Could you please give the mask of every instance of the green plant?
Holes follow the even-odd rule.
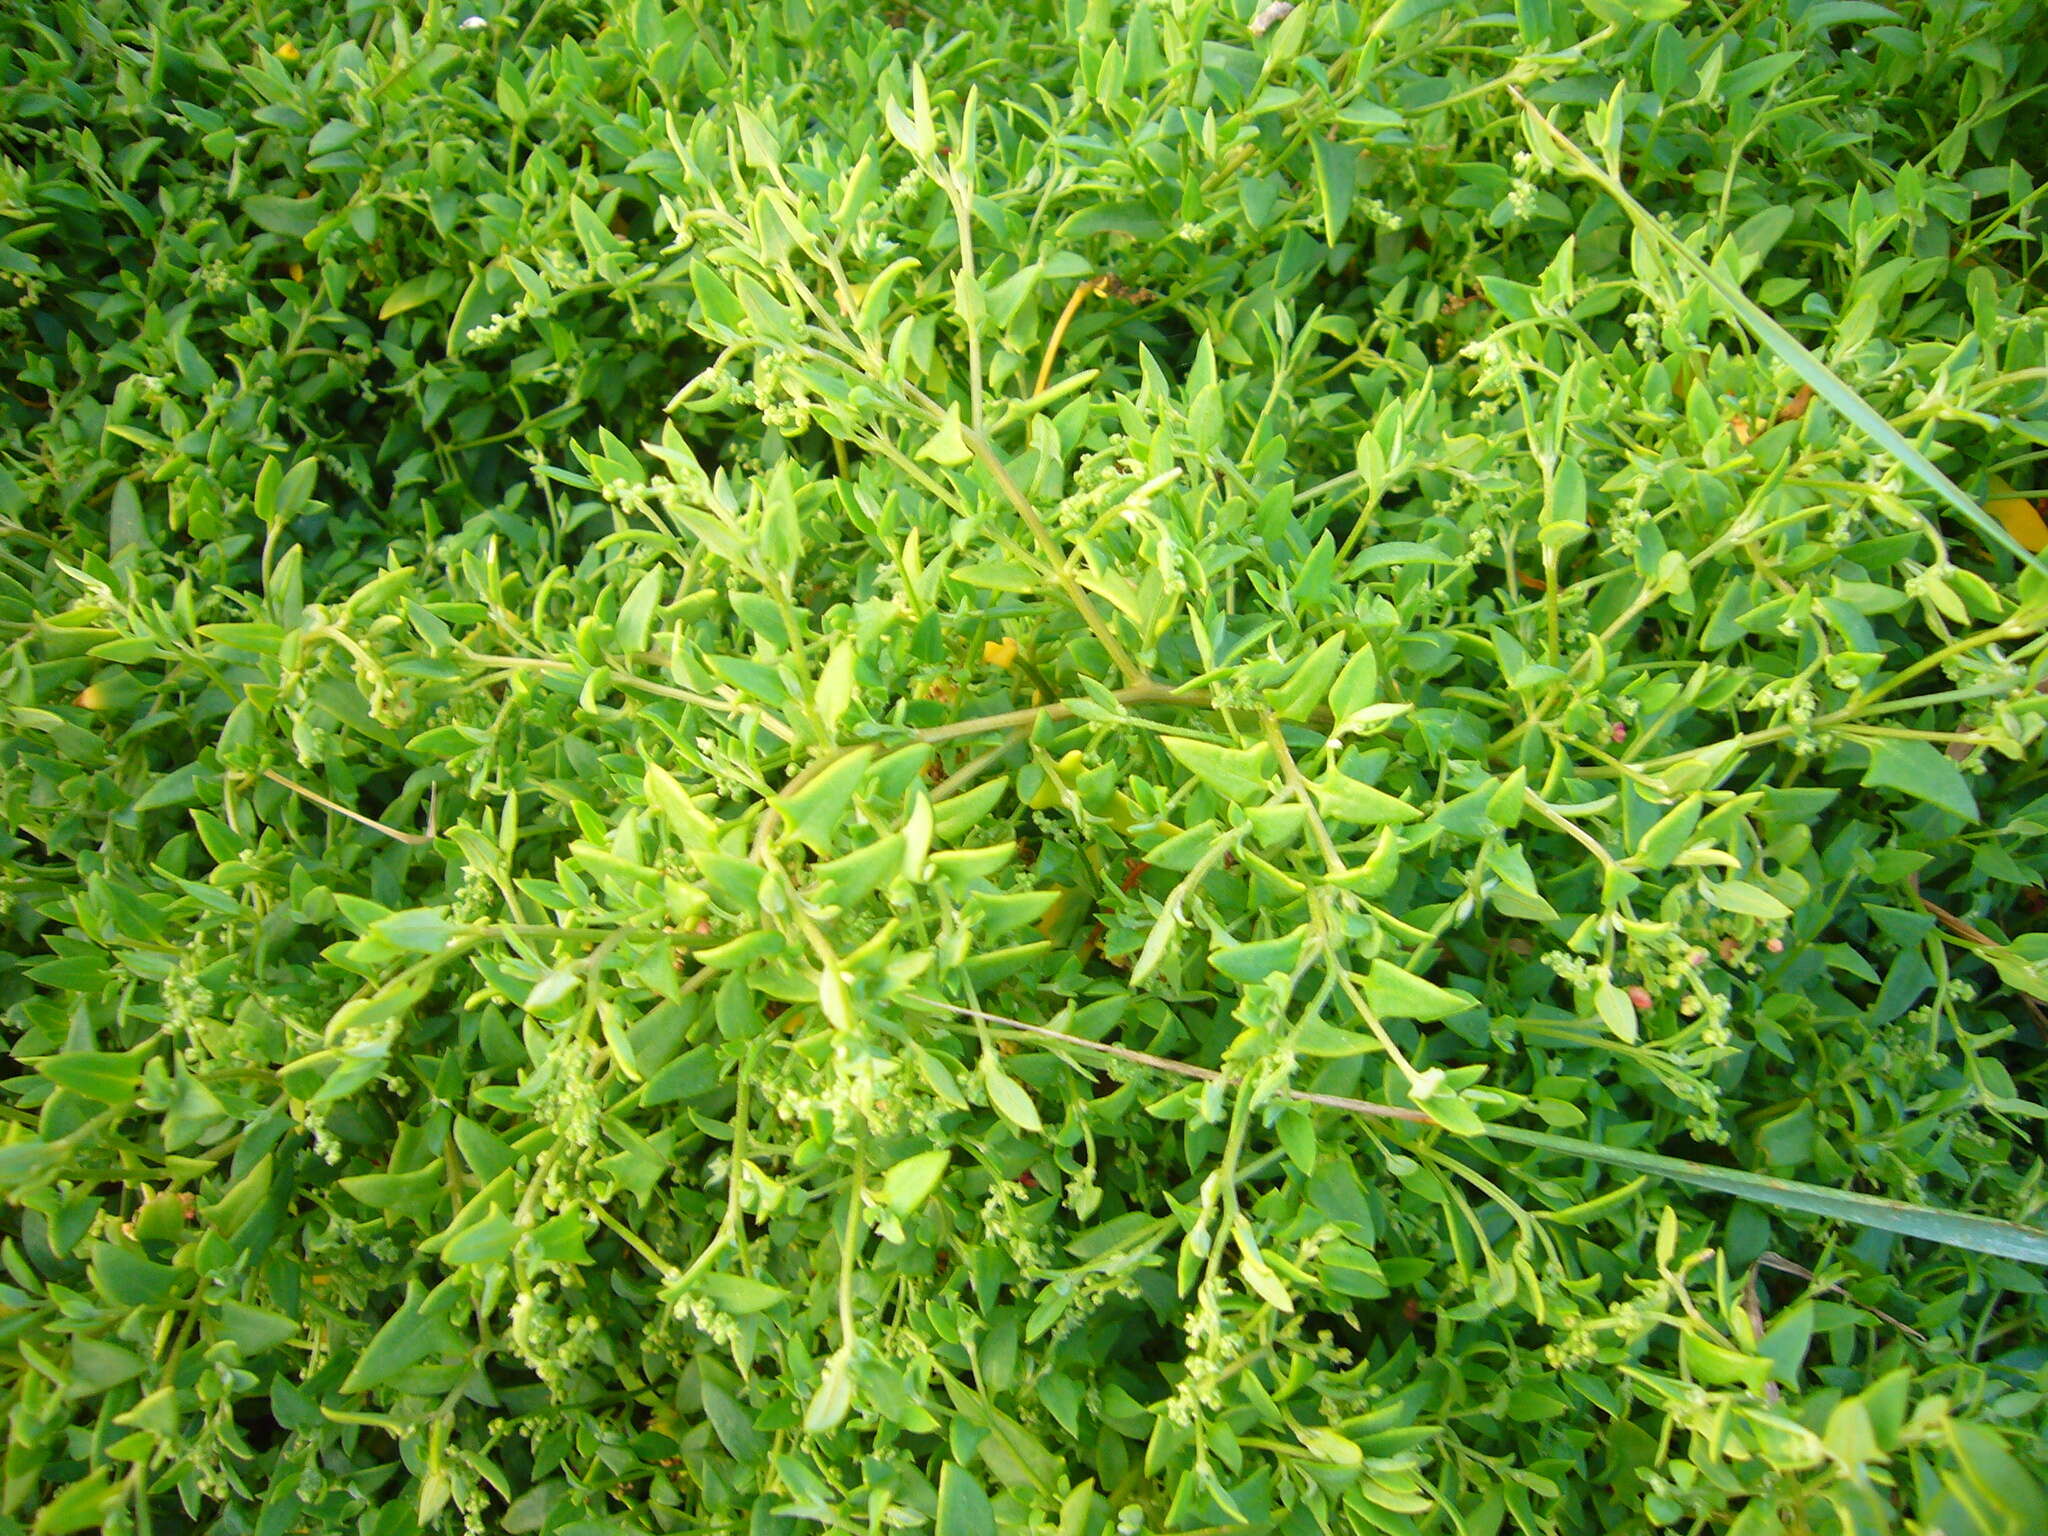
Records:
[[[2048,322],[2033,179],[2014,156],[2043,129],[2038,5],[1311,4],[1041,3],[953,19],[851,5],[542,5],[530,12],[56,7],[0,33],[0,267],[20,284],[0,426],[4,1014],[0,1518],[24,1530],[700,1531],[1425,1532],[2037,1530],[2042,1514],[2041,1063],[2048,581],[1978,501],[1993,476],[2034,485],[2048,432]]]

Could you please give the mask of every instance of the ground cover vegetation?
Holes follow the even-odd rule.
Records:
[[[2038,1533],[2048,1341],[2041,1130],[2048,931],[2041,488],[2048,479],[2048,17],[2031,0],[1317,0],[416,4],[53,0],[0,18],[0,1030],[0,1531],[67,1532],[771,1532]]]

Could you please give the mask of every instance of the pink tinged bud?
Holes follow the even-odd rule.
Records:
[[[1633,1005],[1639,1012],[1647,1010],[1653,1005],[1653,999],[1648,989],[1640,985],[1632,985],[1626,989],[1628,997]]]
[[[1766,941],[1765,947],[1771,954],[1782,953],[1785,947],[1784,943],[1781,939],[1774,937]]]
[[[1617,744],[1625,742],[1628,736],[1628,729],[1625,723],[1617,721],[1610,728],[1610,736],[1612,741]]]

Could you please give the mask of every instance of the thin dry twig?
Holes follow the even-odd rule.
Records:
[[[407,846],[426,846],[437,836],[430,817],[429,831],[424,834],[403,831],[341,804],[284,776],[273,769],[266,768],[262,771],[265,777],[324,809],[367,827]]]
[[[1767,1250],[1759,1254],[1751,1269],[1750,1283],[1753,1296],[1755,1274],[1757,1267],[1767,1267],[1802,1279],[1822,1291],[1840,1295],[1856,1306],[1897,1329],[1915,1341],[1923,1344],[1927,1342],[1926,1335],[1882,1310],[1857,1300],[1839,1283],[1819,1280],[1812,1270]]]

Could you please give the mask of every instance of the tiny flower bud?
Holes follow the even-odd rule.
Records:
[[[1625,723],[1617,721],[1611,725],[1609,734],[1612,741],[1617,744],[1625,742],[1628,736],[1628,729]]]
[[[1627,995],[1635,1008],[1639,1011],[1648,1010],[1653,1004],[1653,998],[1647,988],[1638,984],[1626,988]]]
[[[1783,940],[1775,937],[1766,940],[1765,948],[1769,952],[1775,954],[1783,952],[1785,947]]]

